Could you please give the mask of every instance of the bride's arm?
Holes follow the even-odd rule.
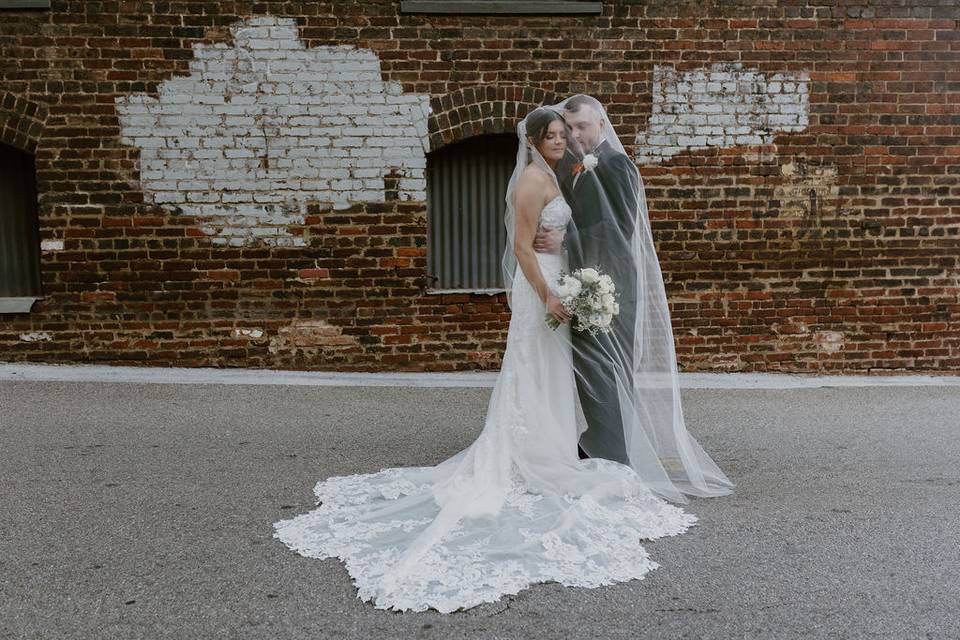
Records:
[[[562,305],[559,298],[553,295],[540,269],[533,246],[539,220],[539,213],[543,206],[544,185],[538,183],[533,174],[528,173],[521,176],[517,185],[516,198],[517,212],[514,239],[514,252],[524,275],[548,310],[561,322],[569,321],[570,315]]]

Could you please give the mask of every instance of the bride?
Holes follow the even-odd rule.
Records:
[[[450,612],[494,601],[537,583],[555,581],[567,586],[594,587],[641,577],[657,566],[640,542],[682,533],[698,519],[666,501],[686,503],[685,494],[708,496],[729,494],[733,486],[683,426],[673,342],[662,279],[655,256],[639,174],[626,157],[600,103],[588,96],[578,96],[531,111],[519,124],[517,162],[506,191],[507,244],[503,263],[511,315],[501,370],[491,395],[483,428],[472,445],[434,466],[383,469],[375,473],[331,477],[315,485],[318,509],[274,524],[274,536],[304,556],[342,558],[358,589],[358,597],[382,609]],[[569,267],[590,266],[613,275],[623,307],[609,334],[579,336],[560,300],[557,280]],[[563,239],[564,249],[534,252],[538,232]],[[605,458],[602,445],[611,429],[621,448],[620,461]],[[578,456],[578,442],[585,443],[587,459]],[[548,313],[559,324],[555,330],[544,319]]]

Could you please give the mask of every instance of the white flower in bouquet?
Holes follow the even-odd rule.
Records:
[[[599,279],[599,290],[603,293],[612,293],[614,289],[613,282],[609,275],[602,275]]]
[[[557,289],[557,296],[563,299],[577,296],[582,288],[580,281],[569,275],[565,275],[560,280]]]
[[[571,274],[561,274],[557,284],[556,292],[564,308],[572,314],[576,320],[574,330],[585,331],[593,335],[599,332],[610,332],[612,320],[619,312],[619,306],[616,301],[616,288],[609,275],[601,274],[597,269],[588,267],[576,270]],[[547,313],[544,320],[555,330],[560,324],[551,313]]]
[[[601,298],[601,305],[604,313],[608,314],[612,314],[615,302],[615,299],[613,295],[609,293],[604,293]]]
[[[573,273],[575,276],[579,275],[579,279],[585,284],[591,284],[596,283],[599,279],[599,273],[596,269],[590,268],[582,268]]]

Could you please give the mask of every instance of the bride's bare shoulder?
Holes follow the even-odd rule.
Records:
[[[529,164],[522,172],[519,180],[532,185],[546,185],[549,181],[549,176],[543,169],[533,164]]]

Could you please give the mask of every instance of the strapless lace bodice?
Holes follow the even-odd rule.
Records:
[[[544,228],[557,229],[565,229],[571,218],[572,210],[561,194],[543,206],[539,218],[539,226]],[[550,289],[556,294],[560,272],[566,269],[567,259],[564,253],[555,254],[547,253],[536,253],[537,260]],[[526,281],[522,270],[518,268],[516,277],[521,280],[535,300],[539,303],[539,299]]]
[[[562,195],[558,196],[545,205],[540,214],[539,220],[541,226],[552,228],[561,228],[566,227],[571,218],[572,212],[571,208],[566,202]]]

